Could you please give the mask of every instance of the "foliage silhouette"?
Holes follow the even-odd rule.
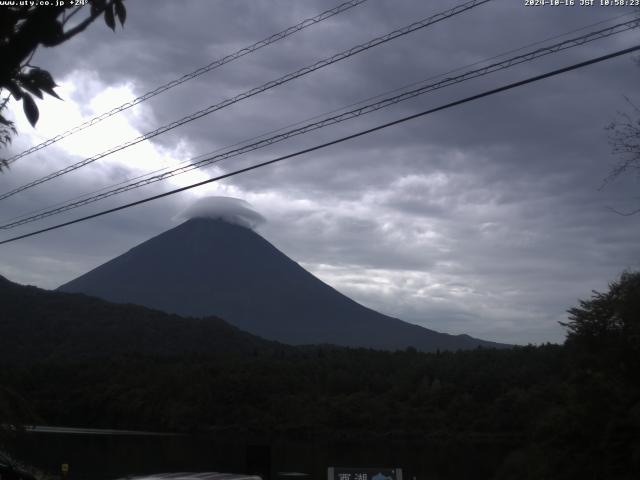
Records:
[[[631,479],[640,468],[640,385],[637,378],[637,343],[640,272],[626,272],[603,293],[596,293],[569,310],[566,345],[545,345],[498,349],[480,348],[468,351],[424,353],[411,349],[394,352],[321,346],[289,347],[246,335],[232,348],[189,351],[175,329],[170,339],[156,332],[172,322],[185,325],[191,320],[129,305],[112,305],[89,297],[50,292],[0,281],[0,301],[10,309],[0,322],[0,385],[30,402],[36,414],[49,424],[190,432],[225,431],[281,432],[298,435],[320,434],[356,439],[388,435],[454,444],[459,439],[500,444],[510,453],[495,474],[495,479],[584,478]],[[129,333],[105,338],[101,348],[86,349],[88,340],[104,325]],[[73,332],[60,348],[40,352],[43,342],[61,342],[61,331]],[[156,347],[144,342],[122,340],[147,330]],[[26,305],[42,305],[19,318]],[[162,347],[163,341],[176,347],[172,351]],[[85,349],[74,349],[74,344],[85,342]]]
[[[31,125],[35,126],[39,118],[39,110],[33,96],[43,99],[43,92],[60,99],[54,90],[56,84],[51,74],[47,71],[29,64],[38,46],[51,47],[58,46],[82,32],[102,14],[107,26],[115,31],[115,17],[123,26],[126,18],[126,9],[122,0],[88,0],[89,10],[87,17],[72,27],[68,27],[68,23],[73,16],[83,9],[83,5],[76,6],[74,1],[59,5],[38,6],[32,5],[12,5],[3,6],[0,21],[0,89],[10,92],[0,104],[0,144],[6,146],[11,142],[12,136],[17,133],[13,121],[9,120],[2,112],[5,108],[10,97],[22,102],[25,115]],[[0,159],[0,171],[7,165],[5,160]]]

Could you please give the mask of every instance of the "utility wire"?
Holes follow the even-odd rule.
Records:
[[[78,132],[94,125],[116,114],[132,107],[166,91],[233,61],[294,34],[302,30],[348,10],[369,0],[350,0],[320,14],[314,17],[306,19],[299,23],[275,34],[206,65],[156,88],[142,95],[111,110],[82,123],[45,141],[11,157],[7,160],[7,164],[11,164],[21,158],[42,149]]]
[[[622,18],[630,16],[636,16],[636,12],[628,12],[581,27],[512,49],[478,61],[401,86],[349,104],[278,128],[216,149],[187,160],[179,161],[167,166],[114,183],[51,205],[24,213],[5,220],[8,223],[31,216],[83,199],[94,196],[107,190],[151,176],[178,166],[194,163],[200,159],[231,148],[251,142],[322,117],[327,116],[390,94],[406,90],[434,79],[442,77],[478,65],[536,46],[541,45],[553,40]]]
[[[1,241],[0,245],[26,238],[98,217],[163,198],[181,192],[250,171],[288,159],[299,156],[353,139],[433,113],[509,90],[545,79],[640,50],[640,45],[635,46],[585,61],[512,83],[430,109],[411,115],[371,128],[318,145],[234,171],[209,179],[123,205],[73,220]]]
[[[636,16],[635,12],[628,12],[590,24],[528,44],[501,53],[433,76],[398,87],[352,103],[278,128],[208,152],[187,160],[179,161],[167,166],[114,183],[51,205],[24,213],[5,220],[7,223],[16,220],[31,216],[74,201],[96,195],[101,192],[147,177],[151,176],[178,166],[191,164],[203,158],[222,151],[257,140],[316,119],[342,111],[388,95],[392,93],[400,92],[432,80],[478,65],[548,42],[581,31],[631,15]]]
[[[254,136],[216,149],[187,160],[177,161],[170,165],[138,175],[123,180],[73,197],[57,203],[20,214],[5,220],[8,223],[48,211],[57,207],[66,205],[81,199],[95,196],[100,193],[159,173],[181,165],[187,165],[214,154],[275,134],[316,119],[324,117],[390,94],[403,91],[431,80],[443,77],[469,68],[478,65],[536,46],[600,25],[612,22],[621,18],[631,16],[637,17],[636,12],[627,12],[559,34],[509,50],[500,53],[487,58],[434,75],[351,103],[341,107],[312,116]],[[75,205],[63,211],[76,207]],[[6,226],[0,226],[0,230]]]
[[[409,91],[330,117],[258,141],[233,150],[211,156],[164,173],[149,177],[88,197],[75,201],[69,202],[36,214],[0,225],[0,229],[5,230],[36,221],[116,195],[203,167],[233,157],[274,144],[281,141],[373,112],[410,99],[426,93],[530,61],[534,59],[581,45],[596,40],[608,37],[640,26],[640,19],[619,24],[545,47],[453,77]]]
[[[48,209],[43,209],[8,220],[8,224],[0,225],[0,229],[7,229],[35,221],[121,193],[169,178],[235,156],[264,147],[291,137],[375,111],[428,92],[512,66],[546,55],[625,31],[638,26],[640,21],[630,21],[547,47],[516,57],[452,78],[433,84],[372,104],[290,131],[235,150],[194,163],[189,163],[185,166],[157,176],[143,175],[135,178],[127,185],[104,192],[105,188],[100,190],[94,195],[87,194],[77,197],[82,200],[63,202]],[[134,183],[134,179],[149,177]],[[204,156],[200,155],[191,161]],[[157,171],[167,170],[168,167]],[[120,182],[117,186],[127,182]]]
[[[10,191],[0,195],[0,201],[18,193],[78,169],[114,153],[146,140],[167,132],[177,127],[205,116],[243,100],[332,64],[340,61],[397,38],[434,24],[493,0],[472,0],[467,2],[381,36],[305,67],[259,86],[233,97],[184,117],[171,123],[121,144],[92,157],[88,158]]]

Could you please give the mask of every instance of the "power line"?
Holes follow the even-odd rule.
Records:
[[[640,45],[635,46],[585,61],[512,83],[490,90],[411,115],[346,136],[340,138],[267,161],[263,162],[183,187],[178,188],[170,191],[93,214],[32,232],[1,241],[1,245],[64,227],[152,201],[243,173],[334,145],[421,117],[443,110],[535,82],[604,61],[640,50]]]
[[[50,209],[22,218],[0,225],[0,229],[5,230],[36,221],[116,195],[182,174],[211,164],[274,144],[284,140],[376,111],[432,91],[485,75],[561,51],[614,35],[640,26],[640,19],[626,22],[570,39],[526,53],[464,73],[455,77],[450,77],[438,82],[430,84],[330,117],[266,138],[245,146],[206,158],[195,163],[191,163],[164,173],[142,179],[122,186],[75,201],[68,202]]]
[[[251,142],[319,118],[339,112],[375,99],[381,98],[387,95],[405,90],[431,80],[442,77],[478,65],[536,46],[541,45],[553,40],[625,17],[636,16],[636,12],[627,12],[559,34],[509,50],[500,53],[484,59],[417,81],[351,103],[342,107],[325,112],[254,136],[194,157],[188,160],[184,160],[149,172],[132,177],[123,180],[51,205],[24,213],[5,220],[8,224],[0,227],[0,229],[12,228],[9,223],[18,220],[35,217],[38,213],[47,212],[74,202],[74,206],[64,209],[64,211],[84,205],[75,206],[75,201],[95,196],[101,192],[154,175],[180,165],[190,164],[199,159],[241,145]]]
[[[441,73],[368,97],[338,108],[318,114],[254,136],[194,157],[190,159],[174,162],[174,165],[169,165],[134,177],[130,177],[110,185],[105,186],[95,190],[78,195],[63,201],[9,218],[5,222],[11,222],[45,212],[56,207],[65,205],[80,199],[88,198],[106,190],[154,175],[180,165],[190,164],[197,160],[208,156],[268,136],[322,117],[333,114],[382,97],[389,94],[406,90],[434,79],[443,77],[450,74],[503,57],[509,54],[518,52],[534,46],[541,45],[553,40],[625,17],[636,16],[636,12],[627,12],[559,34],[509,50],[500,53],[484,59]]]
[[[363,115],[431,91],[484,75],[553,53],[580,45],[637,27],[640,21],[630,21],[575,38],[547,47],[543,48],[451,78],[429,85],[347,112],[271,137],[249,145],[184,166],[162,174],[146,178],[115,189],[88,197],[83,195],[81,200],[62,203],[60,207],[39,210],[38,213],[27,217],[23,215],[17,220],[0,226],[0,229],[9,229],[92,203],[96,201],[159,181],[239,155],[252,151],[307,132]]]
[[[132,100],[76,126],[22,152],[15,155],[7,160],[7,164],[11,164],[21,158],[55,143],[69,136],[92,126],[114,115],[175,87],[262,48],[283,39],[300,31],[359,5],[369,0],[350,0],[331,9],[323,12],[314,17],[306,19],[297,24],[226,56],[193,71],[158,87]]]
[[[628,12],[590,24],[534,42],[495,55],[433,76],[398,87],[326,112],[283,126],[243,140],[194,157],[190,159],[177,162],[173,165],[169,165],[149,172],[125,179],[116,183],[106,186],[42,208],[21,214],[6,220],[6,222],[11,222],[38,214],[59,206],[63,206],[77,200],[95,196],[100,192],[163,172],[179,165],[191,164],[201,158],[241,145],[248,143],[305,123],[329,115],[348,109],[385,96],[389,94],[399,92],[437,78],[443,77],[450,74],[503,57],[509,54],[514,53],[581,31],[628,16],[635,15],[635,12]]]
[[[178,120],[135,138],[92,157],[88,158],[10,191],[0,195],[0,201],[18,193],[63,175],[69,173],[109,155],[154,137],[165,133],[177,127],[205,116],[243,100],[332,64],[340,61],[397,38],[434,24],[493,0],[472,0],[465,3],[406,26],[339,53],[259,86],[219,103],[193,113]]]

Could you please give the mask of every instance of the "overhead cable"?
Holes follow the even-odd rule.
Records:
[[[0,229],[5,230],[36,221],[116,195],[154,183],[255,150],[271,145],[290,138],[370,113],[430,92],[530,61],[535,59],[617,34],[640,26],[640,19],[622,23],[529,52],[502,61],[433,83],[353,109],[349,111],[313,122],[232,150],[211,156],[196,162],[185,165],[163,173],[141,179],[95,195],[61,205],[36,214],[0,225]]]
[[[489,96],[581,68],[640,50],[640,45],[635,46],[585,61],[512,83],[490,90],[411,115],[371,128],[318,145],[234,171],[209,179],[113,208],[105,210],[86,216],[1,241],[0,245],[5,244],[61,228],[119,211],[156,200],[214,182],[276,163],[288,159],[296,157],[353,139],[430,114]]]
[[[23,157],[40,150],[78,132],[90,127],[114,115],[130,108],[155,96],[244,56],[276,42],[307,28],[350,9],[369,0],[350,0],[320,14],[314,17],[306,19],[299,23],[231,54],[225,56],[191,72],[158,87],[132,100],[101,114],[24,151],[13,156],[5,161],[8,165]]]
[[[216,149],[186,160],[182,160],[158,169],[128,178],[92,191],[84,193],[49,206],[15,216],[5,221],[8,222],[27,217],[73,201],[89,197],[113,188],[166,171],[181,165],[185,165],[194,163],[201,159],[237,146],[258,140],[308,122],[357,106],[393,93],[404,91],[428,81],[443,77],[514,53],[522,51],[528,48],[544,44],[550,41],[560,38],[624,17],[636,15],[634,11],[621,14],[534,42],[495,55],[475,62],[404,85],[351,103],[347,105],[317,114],[307,118],[283,126]]]
[[[109,155],[149,139],[165,133],[177,127],[198,119],[243,100],[340,61],[397,38],[442,21],[493,0],[472,0],[414,23],[339,53],[259,86],[214,105],[198,111],[157,129],[137,137],[92,157],[83,160],[0,195],[0,201],[23,191],[83,167]]]

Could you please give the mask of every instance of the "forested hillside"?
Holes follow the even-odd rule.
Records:
[[[134,305],[115,304],[80,294],[70,294],[44,290],[34,287],[18,285],[0,276],[0,304],[2,308],[0,319],[0,363],[23,364],[35,361],[50,361],[96,357],[104,357],[135,352],[139,354],[156,355],[250,353],[257,349],[286,348],[280,345],[246,333],[218,318],[185,318]]]
[[[568,338],[566,344],[450,352],[422,353],[412,349],[394,352],[315,346],[295,348],[259,348],[222,355],[118,352],[106,357],[83,355],[74,358],[52,355],[0,370],[1,395],[22,403],[22,414],[50,424],[195,432],[218,430],[280,432],[298,435],[318,434],[356,438],[388,434],[446,442],[458,438],[487,442],[505,442],[511,451],[495,478],[588,478],[625,479],[640,468],[640,385],[637,375],[639,365],[640,274],[626,274],[605,293],[597,293],[569,311]]]

